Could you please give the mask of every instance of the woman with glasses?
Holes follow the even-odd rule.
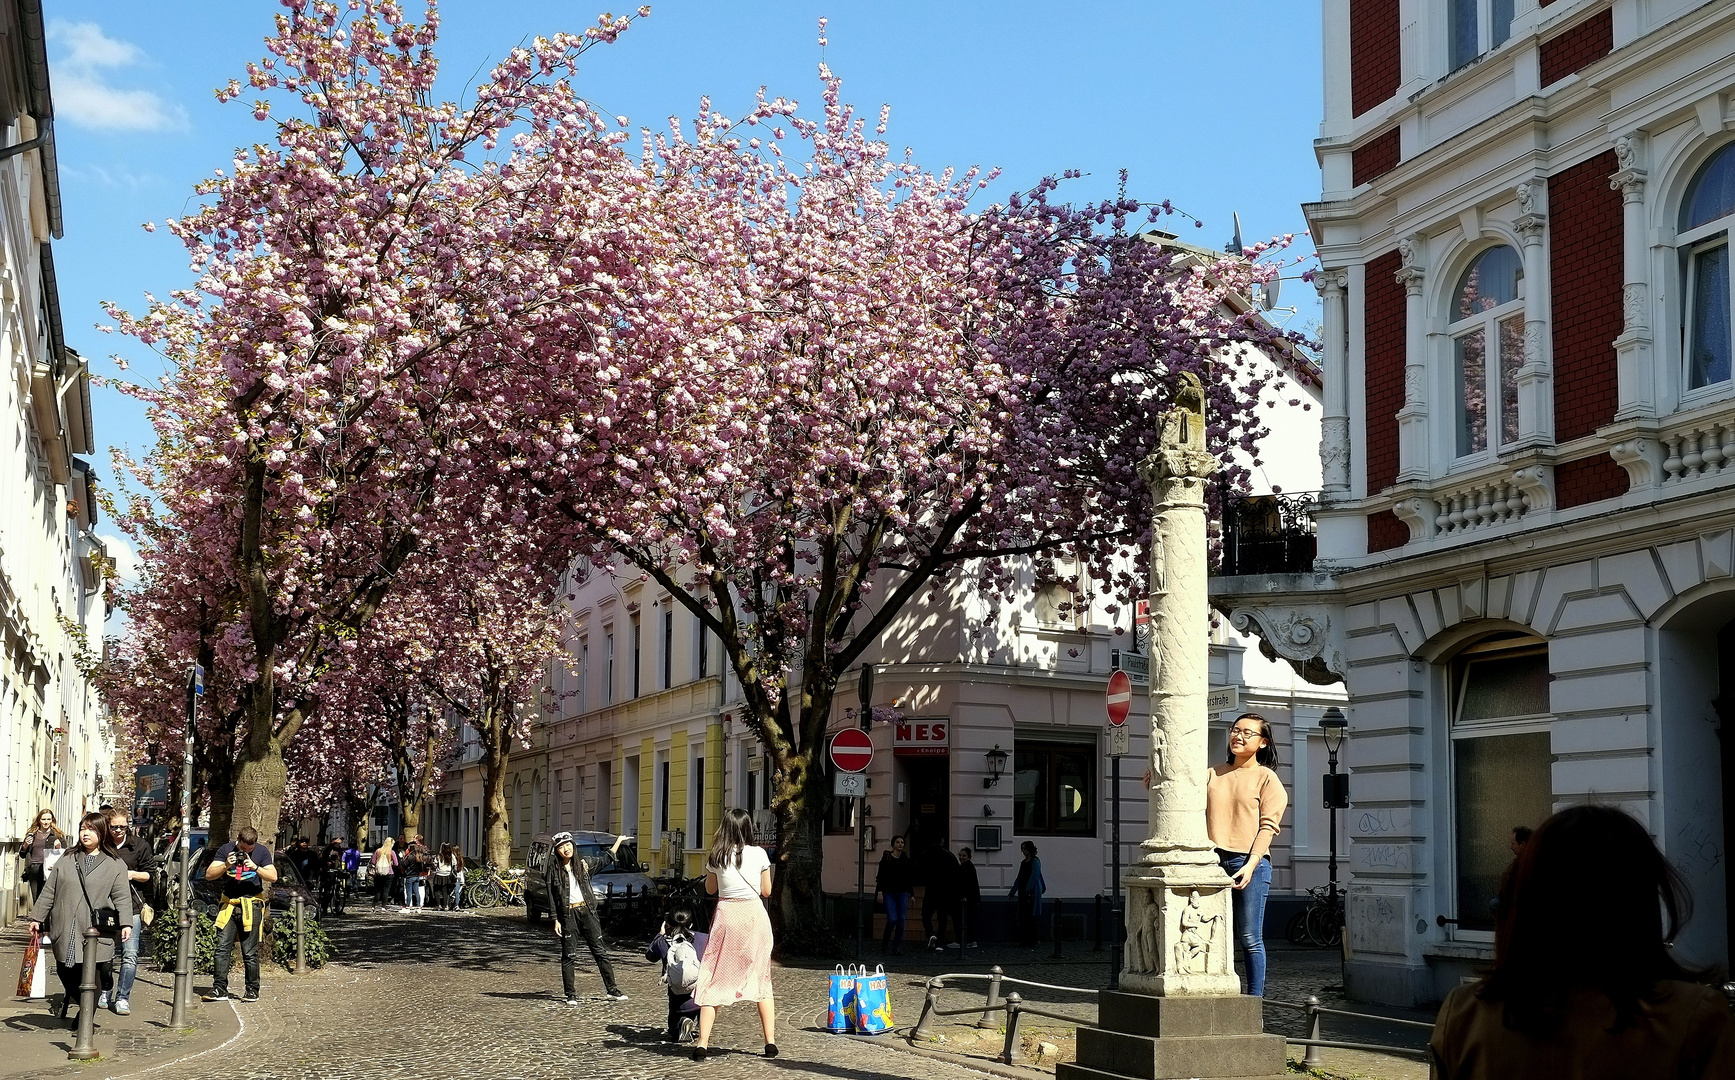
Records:
[[[1237,718],[1229,732],[1227,761],[1213,766],[1207,779],[1206,828],[1225,872],[1230,876],[1233,887],[1233,919],[1237,942],[1245,954],[1249,996],[1262,997],[1265,982],[1266,956],[1263,941],[1264,914],[1272,870],[1268,852],[1287,806],[1287,795],[1275,771],[1278,762],[1270,723],[1259,714],[1247,713]]]

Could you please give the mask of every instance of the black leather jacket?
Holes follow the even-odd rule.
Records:
[[[551,852],[548,857],[545,871],[551,912],[558,914],[570,907],[573,901],[566,871],[557,855]],[[591,882],[592,874],[607,861],[599,857],[588,858],[575,855],[572,861],[573,875],[579,884],[582,902],[588,905],[595,905],[595,899]]]

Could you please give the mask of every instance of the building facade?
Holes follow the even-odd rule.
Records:
[[[1308,572],[1219,579],[1214,602],[1312,679],[1342,682],[1350,698],[1349,988],[1357,997],[1402,1004],[1434,1001],[1492,954],[1492,900],[1508,860],[1508,831],[1580,801],[1616,803],[1645,822],[1692,888],[1697,913],[1676,943],[1684,962],[1726,966],[1730,958],[1735,742],[1725,716],[1735,662],[1735,382],[1731,381],[1729,230],[1735,219],[1735,5],[1687,0],[1326,0],[1322,199],[1306,207],[1323,266],[1325,406],[1317,561]]]
[[[116,786],[113,732],[94,690],[78,669],[76,658],[86,646],[100,650],[107,603],[100,568],[104,548],[95,536],[96,485],[89,465],[74,455],[94,453],[88,376],[83,361],[63,341],[51,242],[63,232],[41,7],[35,0],[0,2],[0,353],[10,374],[1,391],[9,433],[0,443],[0,794],[0,925],[17,918],[22,871],[18,845],[41,809],[53,809],[64,828]]]

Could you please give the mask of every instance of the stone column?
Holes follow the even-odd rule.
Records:
[[[1314,282],[1322,301],[1322,340],[1323,411],[1320,450],[1323,483],[1322,501],[1327,502],[1350,497],[1350,464],[1351,454],[1346,337],[1346,300],[1347,270],[1327,269],[1315,273]]]
[[[1154,501],[1150,609],[1152,635],[1150,831],[1140,859],[1126,879],[1129,901],[1123,989],[1168,996],[1239,994],[1239,983],[1233,970],[1229,888],[1205,828],[1205,773],[1208,767],[1209,604],[1204,483],[1218,465],[1204,444],[1203,395],[1197,380],[1188,375],[1173,410],[1165,418],[1158,451],[1141,465],[1141,475],[1151,487]]]
[[[1141,857],[1127,876],[1126,946],[1118,990],[1099,993],[1097,1025],[1079,1028],[1076,1061],[1058,1064],[1056,1080],[1166,1080],[1215,1077],[1278,1078],[1285,1072],[1284,1039],[1263,1033],[1262,1002],[1242,993],[1233,966],[1232,888],[1212,849],[1205,827],[1209,638],[1204,484],[1218,464],[1204,445],[1204,395],[1198,378],[1185,375],[1173,410],[1164,417],[1158,450],[1139,467],[1154,496],[1150,607],[1152,627],[1150,829]]]
[[[1543,181],[1539,179],[1518,185],[1516,191],[1520,212],[1515,224],[1523,240],[1523,263],[1526,282],[1524,360],[1517,374],[1519,425],[1517,447],[1546,446],[1554,442],[1552,371],[1548,330],[1550,276],[1544,245],[1547,222]]]
[[[1401,267],[1395,277],[1406,290],[1405,402],[1398,414],[1399,428],[1399,458],[1398,481],[1427,481],[1430,469],[1428,408],[1427,321],[1421,300],[1426,271],[1421,264],[1425,238],[1414,234],[1400,241]]]
[[[1649,273],[1645,202],[1646,172],[1643,168],[1644,137],[1637,132],[1615,139],[1615,151],[1620,169],[1610,177],[1611,187],[1622,193],[1624,214],[1623,333],[1613,342],[1617,353],[1618,393],[1617,421],[1655,418],[1655,380],[1651,355],[1652,333],[1649,324]]]

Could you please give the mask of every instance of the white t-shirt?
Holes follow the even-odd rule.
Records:
[[[723,867],[707,866],[707,872],[716,874],[718,879],[718,896],[722,899],[758,899],[762,872],[770,868],[770,859],[762,847],[750,846],[741,850],[741,864],[738,868],[733,857],[728,858]]]

